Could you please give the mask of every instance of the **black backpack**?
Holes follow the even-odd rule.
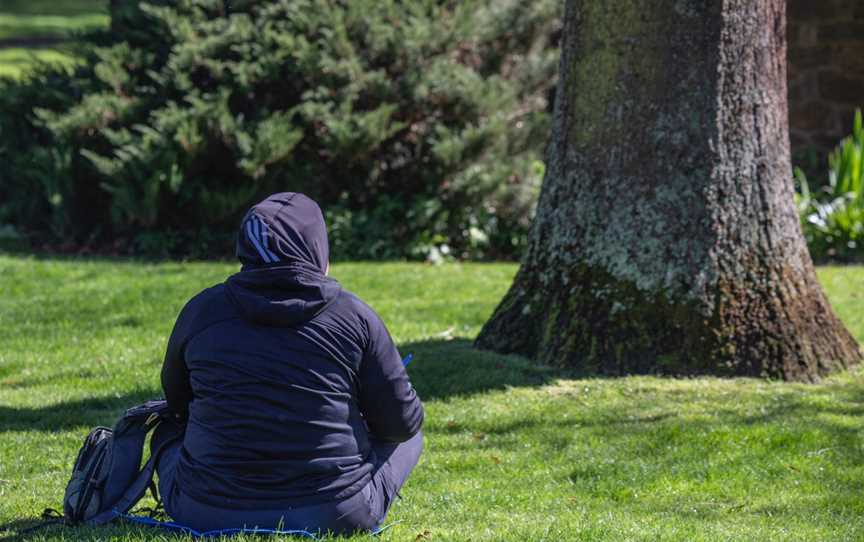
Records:
[[[149,486],[158,503],[158,494],[152,478],[159,455],[170,444],[180,437],[180,431],[170,432],[170,438],[157,439],[155,435],[151,440],[151,456],[141,468],[144,444],[148,433],[162,423],[171,424],[165,400],[156,400],[128,409],[112,428],[97,427],[89,433],[77,455],[63,500],[63,514],[66,524],[102,525],[129,511],[142,498]]]

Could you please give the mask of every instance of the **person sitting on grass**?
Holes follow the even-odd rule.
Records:
[[[243,219],[236,247],[242,269],[223,283],[200,292],[183,307],[170,337],[161,376],[168,407],[177,424],[162,425],[153,439],[180,437],[162,455],[156,468],[165,511],[179,524],[201,531],[252,527],[341,534],[379,528],[397,493],[417,463],[422,449],[423,407],[410,382],[398,352],[381,318],[367,305],[329,276],[329,247],[322,211],[314,201],[300,193],[276,193],[251,208]]]

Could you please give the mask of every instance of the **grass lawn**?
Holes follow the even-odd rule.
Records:
[[[20,77],[27,67],[37,60],[67,64],[74,63],[74,58],[68,41],[76,32],[108,25],[107,0],[0,0],[0,76]]]
[[[333,275],[379,310],[404,353],[413,352],[416,359],[409,372],[427,407],[426,451],[387,521],[400,521],[379,539],[386,541],[530,540],[649,541],[757,540],[858,541],[864,539],[864,371],[854,370],[811,386],[750,379],[680,379],[645,377],[572,379],[554,370],[535,367],[523,359],[473,351],[469,343],[505,291],[517,267],[509,264],[446,265],[345,263],[334,266]],[[137,263],[125,261],[61,260],[0,257],[0,524],[36,516],[46,506],[59,506],[74,454],[91,426],[111,423],[123,408],[160,394],[158,375],[165,344],[175,316],[187,298],[236,270],[237,265],[213,263]],[[860,340],[864,338],[864,267],[820,268],[820,277],[839,313]],[[28,540],[177,540],[175,535],[122,526],[102,529],[48,529]]]

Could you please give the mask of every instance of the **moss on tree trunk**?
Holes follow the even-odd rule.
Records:
[[[784,0],[568,0],[552,141],[548,152],[547,171],[527,252],[513,286],[478,337],[477,347],[527,355],[549,363],[615,375],[629,372],[704,373],[767,376],[811,381],[834,369],[846,367],[860,360],[858,345],[831,310],[818,282],[801,232],[794,203],[788,141]]]

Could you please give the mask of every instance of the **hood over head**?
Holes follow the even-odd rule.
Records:
[[[262,324],[278,326],[292,326],[311,319],[327,306],[338,294],[341,288],[338,282],[325,276],[329,258],[329,246],[323,214],[315,201],[300,193],[284,192],[274,194],[252,207],[242,220],[237,242],[237,255],[243,265],[241,271],[227,279],[226,286],[229,296],[247,320]]]

